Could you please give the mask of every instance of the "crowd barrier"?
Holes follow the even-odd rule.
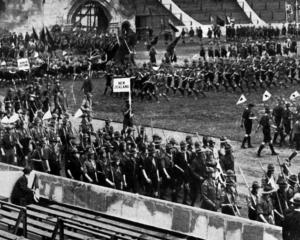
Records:
[[[206,240],[281,240],[281,228],[261,223],[238,217],[229,216],[196,208],[152,198],[85,183],[37,172],[36,175],[40,190],[40,195],[45,198],[56,202],[104,213],[114,216],[133,221],[169,230],[180,232]],[[0,163],[0,177],[2,172],[22,170],[20,168]],[[6,185],[6,181],[0,181],[0,190]]]

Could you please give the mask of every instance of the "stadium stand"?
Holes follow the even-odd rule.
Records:
[[[20,233],[24,236],[30,236],[30,239],[48,238],[55,239],[63,237],[65,239],[112,239],[129,240],[133,239],[150,240],[175,240],[186,239],[184,234],[167,231],[144,225],[127,221],[101,213],[89,211],[78,208],[52,202],[45,202],[41,205],[30,204],[26,209],[0,200],[0,225],[15,233],[3,232],[4,239],[17,239],[14,234]],[[2,230],[0,235],[2,238]]]
[[[228,16],[235,19],[235,22],[239,24],[244,24],[251,23],[249,19],[246,15],[243,10],[236,1],[230,0],[177,0],[173,0],[180,8],[200,23],[203,24],[211,24],[211,17],[219,16],[225,20],[225,17]]]
[[[273,1],[267,0],[247,0],[247,1],[251,7],[258,15],[261,18],[266,22],[269,23],[283,23],[286,21],[285,12],[285,1],[283,0],[271,0]]]
[[[136,2],[135,7],[136,5],[136,24],[137,30],[141,30],[146,28],[147,26],[152,28],[155,33],[160,32],[164,26],[167,26],[169,18],[171,20],[172,20],[175,25],[183,25],[183,23],[179,20],[181,16],[174,16],[169,9],[168,9],[158,0],[135,0]]]

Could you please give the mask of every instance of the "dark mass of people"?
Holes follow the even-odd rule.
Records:
[[[294,56],[296,50],[294,41],[288,40],[284,43],[276,40],[236,43],[225,45],[209,45],[207,50],[202,46],[197,61],[185,61],[184,65],[171,64],[177,60],[175,48],[183,33],[168,45],[161,65],[157,67],[155,46],[158,39],[151,40],[149,48],[150,63],[137,68],[133,58],[133,48],[127,36],[107,35],[96,37],[87,36],[84,44],[80,46],[80,38],[72,46],[73,37],[66,41],[53,39],[54,43],[49,45],[50,36],[55,36],[55,28],[51,33],[46,30],[47,42],[42,50],[37,48],[41,40],[37,41],[35,34],[25,37],[13,35],[1,42],[2,68],[0,79],[6,85],[10,86],[3,101],[0,148],[1,152],[1,161],[47,173],[116,189],[195,206],[212,211],[219,211],[227,215],[241,216],[241,208],[237,186],[235,160],[230,142],[223,136],[220,140],[220,146],[210,137],[188,136],[177,144],[174,138],[164,140],[157,134],[147,135],[143,126],[139,127],[133,124],[134,115],[130,101],[126,101],[122,109],[124,119],[122,131],[114,129],[110,119],[106,119],[104,128],[95,129],[92,122],[93,88],[91,77],[93,73],[104,72],[106,81],[105,95],[109,88],[114,95],[112,87],[113,78],[117,76],[130,77],[133,97],[143,100],[178,94],[197,97],[201,93],[204,97],[208,91],[249,91],[274,87],[286,87],[291,84],[298,84],[300,79],[299,65]],[[291,226],[289,222],[299,219],[300,195],[299,181],[300,175],[291,172],[292,160],[297,153],[293,153],[290,157],[279,164],[280,173],[278,177],[274,175],[275,169],[274,164],[269,164],[260,182],[255,181],[249,186],[248,207],[248,215],[251,220],[282,226]],[[294,120],[287,104],[284,109],[280,100],[278,106],[274,109],[272,119],[270,109],[266,107],[265,114],[259,122],[265,138],[256,155],[260,156],[265,144],[269,144],[273,155],[277,155],[273,145],[279,136],[281,145],[293,129],[294,139],[300,140],[300,131],[297,113]],[[61,80],[67,78],[71,79],[80,74],[85,78],[82,88],[84,95],[80,115],[81,121],[79,127],[74,127],[69,114],[65,91],[61,84]],[[242,126],[247,131],[241,147],[252,147],[250,136],[252,129],[253,114],[251,111],[254,106],[250,104],[243,114]],[[30,58],[31,71],[18,71],[16,65],[16,59],[21,57]],[[58,57],[49,50],[49,46],[63,50],[72,49]],[[88,49],[84,56],[66,56],[79,48]],[[274,119],[277,130],[273,140],[271,137],[271,121]],[[125,57],[116,61],[115,57],[117,50]],[[284,230],[285,236],[291,236],[293,230]],[[26,182],[25,178],[20,183],[21,188]],[[28,175],[29,170],[25,170],[23,175]],[[32,40],[35,46],[30,50]],[[19,202],[16,196],[15,203],[24,204]]]

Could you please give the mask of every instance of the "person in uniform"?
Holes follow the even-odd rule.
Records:
[[[137,179],[138,167],[139,167],[137,164],[137,152],[135,147],[131,148],[129,154],[128,154],[122,159],[123,161],[121,164],[124,182],[124,188],[125,190],[133,193],[137,193],[138,191],[138,183]]]
[[[259,122],[259,124],[256,130],[256,132],[258,131],[260,127],[262,127],[263,137],[263,141],[259,148],[257,152],[257,157],[261,157],[261,153],[265,146],[265,144],[269,144],[269,145],[272,155],[277,155],[279,154],[275,152],[274,147],[272,143],[271,132],[271,123],[270,111],[269,107],[266,107],[265,109],[265,113],[261,118]]]
[[[201,148],[201,146],[199,142],[195,142],[195,157],[192,159],[190,168],[191,170],[191,179],[190,188],[191,202],[191,206],[194,206],[199,194],[200,191],[201,193],[201,186],[204,181],[206,173],[205,174],[206,162],[206,156],[204,152]]]
[[[95,152],[94,152],[92,148],[89,148],[87,154],[86,159],[83,164],[83,180],[88,183],[98,184],[97,168],[96,163],[94,157]]]
[[[173,190],[174,184],[173,167],[174,169],[173,159],[172,146],[169,144],[166,145],[166,149],[165,151],[160,159],[159,167],[161,179],[160,192],[160,199],[164,199],[166,194],[169,189],[172,190]]]
[[[292,210],[286,214],[284,219],[282,223],[282,234],[283,240],[296,240],[300,239],[300,233],[299,229],[300,223],[300,193],[296,193],[291,201],[291,202],[293,205],[293,210]]]
[[[158,190],[160,179],[160,177],[158,165],[159,162],[157,158],[154,144],[153,143],[149,145],[148,150],[148,156],[145,160],[143,166],[142,171],[145,178],[146,183],[145,184],[146,195],[152,197],[158,197]]]
[[[241,148],[246,148],[245,144],[248,143],[248,148],[252,148],[251,141],[251,136],[253,121],[254,117],[254,113],[252,112],[254,105],[255,104],[250,103],[246,109],[244,111],[242,115],[241,126],[241,127],[245,129],[245,135],[242,143]]]
[[[236,189],[236,185],[235,181],[231,178],[226,178],[226,182],[224,192],[222,193],[221,202],[221,212],[228,215],[236,216],[240,216],[239,207],[237,204],[238,198],[238,194]]]
[[[257,206],[257,212],[258,218],[257,220],[264,223],[274,224],[274,216],[273,205],[271,195],[274,191],[274,189],[268,184],[264,186],[261,197],[259,199]]]
[[[175,153],[174,156],[174,177],[175,185],[174,190],[172,194],[172,200],[173,202],[177,202],[177,198],[179,193],[183,186],[183,199],[182,203],[187,205],[187,200],[189,188],[190,167],[189,166],[191,161],[190,156],[186,148],[186,142],[181,140],[180,145],[180,150]]]
[[[133,127],[133,115],[131,106],[129,100],[126,100],[126,102],[124,108],[122,110],[124,119],[123,117],[123,128],[122,133],[126,133],[125,132],[128,127]]]
[[[78,150],[75,145],[73,140],[73,144],[71,149],[70,147],[67,151],[66,158],[65,172],[66,170],[66,176],[69,178],[80,181],[81,179],[83,167],[80,159],[80,155]]]
[[[277,144],[277,137],[280,136],[280,145],[281,147],[284,140],[283,128],[282,123],[284,113],[285,109],[284,110],[283,104],[281,99],[279,99],[276,108],[275,106],[272,112],[273,120],[275,124],[276,128],[276,130],[274,134],[273,140],[273,144]]]
[[[290,104],[288,103],[286,103],[282,118],[283,132],[283,138],[284,136],[282,143],[286,142],[285,141],[286,136],[289,136],[289,144],[293,143],[292,142],[291,132],[292,128],[291,129],[292,120],[292,116],[293,114],[291,110],[290,109]]]
[[[298,192],[299,192],[300,188],[299,190],[299,184],[297,180],[298,180],[296,175],[295,174],[291,174],[288,178],[287,180],[288,182],[287,194],[287,198],[288,200],[292,199],[294,195]],[[288,203],[291,208],[291,205],[288,201]]]
[[[30,174],[31,170],[31,168],[27,167],[23,169],[23,173],[25,173],[18,179],[13,188],[11,196],[11,201],[12,203],[17,205],[24,206],[31,204],[33,202],[34,190],[29,188],[28,187],[28,178]]]
[[[257,211],[258,195],[258,191],[260,187],[258,182],[256,181],[255,180],[252,184],[251,191],[249,196],[247,196],[248,212],[248,218],[251,220],[255,220],[255,222],[258,218]]]
[[[276,181],[274,174],[275,170],[274,164],[270,163],[272,164],[268,164],[267,169],[267,170],[263,176],[261,180],[262,186],[263,188],[265,185],[269,185],[272,189],[276,189],[277,188]]]
[[[280,188],[271,195],[271,196],[273,200],[274,212],[274,216],[275,224],[278,226],[282,226],[282,222],[284,218],[284,216],[288,209],[289,209],[287,197],[287,187],[288,185],[285,179],[281,176],[278,180],[277,183],[279,187]]]
[[[216,178],[216,170],[212,167],[206,167],[206,170],[207,178],[203,183],[201,187],[202,201],[201,208],[212,211],[218,211],[220,207],[221,192],[221,188],[218,181],[214,178]]]

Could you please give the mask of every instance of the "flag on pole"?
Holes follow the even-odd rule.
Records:
[[[42,119],[43,120],[47,120],[52,118],[52,115],[50,109],[44,114],[44,115]]]
[[[217,16],[216,19],[216,24],[223,27],[224,25],[225,27],[225,22],[221,17]]]
[[[268,101],[271,97],[272,96],[271,93],[270,93],[267,91],[265,91],[263,95],[262,101]]]
[[[9,122],[12,124],[19,120],[19,115],[17,113],[13,114],[9,119]]]
[[[78,118],[82,116],[83,114],[82,110],[80,109],[78,109],[75,114],[74,117],[74,118]]]
[[[247,101],[246,96],[245,98],[244,94],[242,94],[236,104],[237,105],[244,103]]]
[[[170,27],[174,33],[179,32],[179,31],[172,21],[171,21],[169,18],[168,23]]]
[[[152,67],[154,71],[158,71],[160,67],[161,66],[154,66]]]
[[[298,97],[300,96],[299,92],[297,91],[295,91],[295,92],[291,94],[290,99],[290,100],[294,100]]]

